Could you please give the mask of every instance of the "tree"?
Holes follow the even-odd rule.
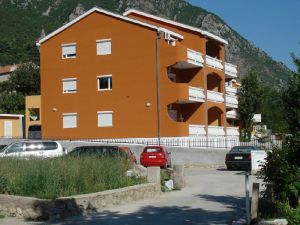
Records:
[[[39,67],[32,63],[27,63],[21,65],[17,70],[13,72],[8,80],[4,82],[0,83],[0,113],[24,113],[25,107],[25,96],[32,95],[36,95],[40,93],[40,84]]]
[[[262,99],[262,90],[258,79],[256,74],[252,72],[246,76],[242,79],[242,85],[240,89],[239,96],[240,96],[239,109],[239,115],[242,129],[242,138],[246,139],[247,140],[251,138],[251,134],[253,123],[253,118],[254,114],[259,112],[260,110],[261,103]]]

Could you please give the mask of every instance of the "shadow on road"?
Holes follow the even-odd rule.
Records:
[[[200,195],[195,195],[198,197],[210,202],[214,202],[219,203],[226,206],[228,208],[234,210],[239,210],[245,201],[243,197],[224,196],[207,195],[198,194]]]
[[[77,225],[81,224],[92,225],[153,225],[170,225],[168,224],[177,225],[184,225],[193,224],[201,225],[224,224],[229,224],[232,217],[232,210],[224,211],[220,212],[210,211],[204,210],[200,208],[180,207],[174,206],[164,207],[160,207],[146,206],[136,212],[125,214],[121,214],[118,212],[106,211],[91,215],[83,217],[74,217],[67,220],[53,221],[42,224]],[[199,197],[214,201],[218,201],[223,203],[222,201],[226,202],[230,209],[237,209],[236,202],[238,199],[230,199],[230,197],[219,197],[213,198],[216,196],[203,196],[199,195]]]

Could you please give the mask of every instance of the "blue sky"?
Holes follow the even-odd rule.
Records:
[[[230,26],[256,46],[268,53],[272,58],[285,64],[290,68],[294,70],[295,68],[289,53],[293,52],[300,57],[300,0],[186,0],[194,5],[198,6],[216,14],[220,17]]]

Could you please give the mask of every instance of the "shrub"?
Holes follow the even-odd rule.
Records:
[[[32,159],[28,160],[8,159],[5,158],[0,160],[0,170],[4,179],[10,190],[11,194],[25,196],[29,196],[41,198],[54,198],[101,191],[105,190],[114,189],[137,184],[144,182],[144,180],[125,176],[125,172],[130,168],[129,162],[123,159],[115,157],[104,158],[82,157],[61,157],[63,158],[47,159]]]

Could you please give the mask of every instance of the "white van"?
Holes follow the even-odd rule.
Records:
[[[65,150],[61,145],[59,142],[53,141],[24,141],[20,142],[12,143],[0,151],[0,157],[16,157],[27,158],[31,157],[48,158],[61,156],[65,154]]]

